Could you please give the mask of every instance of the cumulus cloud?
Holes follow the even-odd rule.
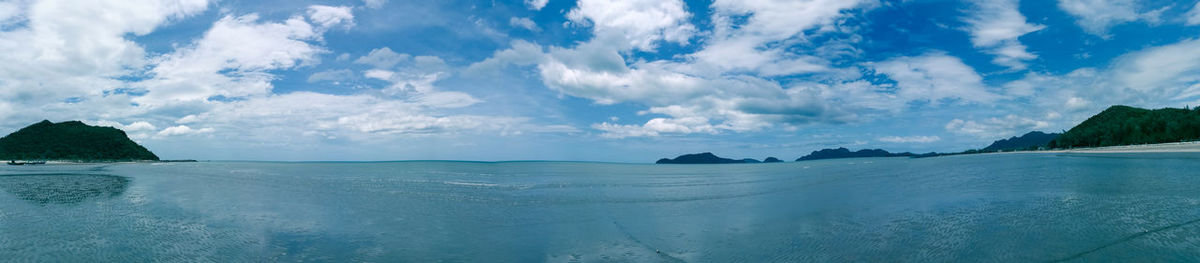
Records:
[[[684,3],[679,0],[580,0],[575,8],[566,15],[573,22],[580,25],[590,25],[596,38],[621,44],[644,51],[653,51],[660,41],[674,42],[683,45],[687,44],[697,29],[688,21],[691,16],[685,9]]]
[[[681,134],[704,133],[713,134],[717,133],[717,129],[704,117],[692,116],[693,117],[675,118],[655,118],[648,121],[642,125],[625,125],[613,124],[606,122],[598,124],[594,124],[592,128],[603,131],[602,137],[613,138],[638,137],[652,137],[667,133],[676,134]]]
[[[179,125],[166,128],[156,134],[159,136],[176,136],[187,135],[204,134],[211,133],[215,130],[210,127],[195,129],[185,125]]]
[[[215,105],[212,110],[180,119],[183,123],[202,123],[218,130],[240,130],[236,135],[238,140],[276,142],[283,138],[315,137],[320,138],[341,138],[367,140],[399,135],[420,136],[486,132],[498,132],[508,129],[516,130],[536,128],[525,118],[473,115],[446,115],[434,113],[425,105],[364,94],[350,95],[335,95],[310,92],[295,92]]]
[[[877,139],[882,142],[901,143],[930,143],[939,141],[942,139],[938,136],[884,136]]]
[[[995,56],[993,63],[1017,70],[1026,68],[1024,61],[1031,60],[1038,57],[1027,51],[1027,47],[1019,41],[1019,37],[1045,28],[1045,26],[1027,23],[1025,17],[1019,12],[1018,7],[1019,0],[991,0],[989,1],[975,1],[973,9],[968,13],[972,14],[965,19],[968,25],[967,31],[971,34],[971,43],[978,48],[983,48],[986,52]]]
[[[754,72],[767,76],[776,76],[829,71],[828,61],[811,55],[798,54],[787,45],[778,45],[789,40],[806,41],[805,32],[816,28],[815,34],[833,31],[847,31],[834,25],[840,17],[844,17],[843,11],[864,6],[871,1],[847,0],[819,0],[815,1],[717,1],[712,4],[713,10],[712,20],[714,25],[712,36],[703,49],[689,56],[700,62],[699,68],[719,71]],[[856,39],[852,36],[846,39]]]
[[[970,120],[954,119],[947,123],[944,128],[948,131],[954,133],[973,136],[980,138],[1002,138],[1020,134],[1030,131],[1044,129],[1050,126],[1049,122],[1010,114],[1000,118],[988,118],[980,121]]]
[[[351,7],[345,6],[336,6],[313,5],[308,8],[307,13],[310,20],[321,30],[329,29],[337,26],[341,26],[344,28],[349,28],[354,26],[354,17],[351,10]]]
[[[1087,32],[1091,34],[1107,38],[1109,37],[1108,30],[1113,26],[1121,24],[1140,20],[1144,20],[1151,23],[1156,23],[1160,21],[1160,15],[1166,8],[1144,12],[1139,12],[1140,6],[1136,0],[1059,0],[1058,4],[1059,8],[1074,16],[1077,20],[1077,24]]]
[[[327,30],[354,26],[353,7],[311,6],[287,17],[267,19],[256,14],[223,13],[200,34],[173,45],[163,52],[147,53],[134,39],[173,21],[195,15],[209,7],[207,1],[44,1],[0,2],[0,62],[0,85],[0,125],[10,127],[28,124],[26,116],[51,119],[83,119],[92,124],[115,127],[126,131],[131,137],[157,143],[215,139],[232,144],[286,146],[321,140],[385,141],[414,136],[453,136],[459,134],[511,136],[525,132],[578,133],[572,126],[535,124],[524,117],[466,114],[463,108],[483,102],[464,92],[440,90],[436,84],[456,71],[439,57],[402,55],[384,47],[356,60],[344,53],[338,61],[353,61],[372,68],[366,72],[325,67],[306,77],[310,83],[343,81],[375,76],[387,83],[376,89],[355,89],[349,94],[333,95],[302,91],[305,87],[297,87],[285,94],[277,94],[272,83],[284,77],[278,72],[317,65],[326,50],[322,39]]]
[[[540,29],[535,22],[528,18],[522,17],[512,17],[509,22],[510,26],[517,28],[523,28],[530,31],[536,32],[540,31]]]
[[[170,21],[195,15],[208,7],[207,1],[170,1],[148,0],[114,1],[11,1],[0,4],[0,27],[6,28],[0,32],[0,62],[0,95],[0,119],[20,109],[33,108],[74,97],[98,100],[105,92],[124,87],[123,83],[114,78],[131,74],[153,62],[146,59],[146,53],[142,47],[127,37],[145,35]]]
[[[685,60],[625,60],[627,49],[652,50],[654,43],[660,41],[684,43],[690,38],[694,29],[685,19],[690,16],[677,1],[621,1],[613,2],[585,1],[567,17],[576,23],[589,22],[593,27],[594,38],[570,48],[552,46],[546,47],[523,41],[514,41],[510,49],[498,51],[490,58],[470,66],[469,71],[494,70],[507,65],[535,66],[544,85],[565,95],[589,99],[598,104],[635,103],[650,108],[638,114],[655,116],[642,124],[599,123],[591,126],[606,137],[617,138],[703,133],[742,132],[817,122],[847,122],[857,115],[850,109],[893,110],[904,104],[897,96],[879,92],[880,88],[864,81],[834,81],[830,83],[800,83],[784,86],[769,77],[808,73],[833,73],[826,60],[811,55],[799,54],[786,42],[803,42],[805,37],[829,32],[846,34],[834,24],[845,10],[863,6],[866,1],[766,2],[722,1],[713,4],[715,21],[719,20],[717,27],[696,53],[684,55]],[[616,42],[609,34],[614,32],[621,33]],[[653,22],[640,22],[651,18],[658,19]],[[674,34],[671,30],[685,33]]]
[[[365,71],[364,77],[381,80],[392,83],[379,91],[382,95],[407,101],[434,108],[459,108],[473,105],[482,101],[466,93],[451,91],[442,91],[437,89],[435,83],[449,75],[450,68],[441,58],[432,56],[414,56],[396,53],[385,47],[371,51],[368,55],[358,58],[355,63],[374,65],[375,68]]]
[[[969,66],[963,63],[961,59],[941,53],[930,53],[921,56],[913,57],[900,57],[873,64],[875,70],[896,81],[898,89],[897,95],[907,100],[928,100],[935,103],[943,99],[955,99],[971,102],[993,102],[1001,97],[988,91],[982,82],[982,78]]]
[[[525,5],[530,9],[533,10],[539,10],[543,8],[547,5],[549,0],[524,0]]]
[[[195,43],[158,58],[158,62],[150,71],[153,77],[136,85],[147,90],[145,96],[138,97],[133,100],[141,105],[158,106],[173,102],[202,101],[215,96],[222,96],[231,98],[266,95],[270,93],[273,76],[266,72],[270,70],[295,68],[303,63],[315,61],[325,51],[311,42],[320,36],[302,17],[292,17],[282,23],[260,22],[256,14],[240,16],[227,16],[218,21]]]
[[[400,54],[393,51],[387,47],[380,48],[374,49],[368,54],[355,60],[355,63],[371,65],[377,68],[391,68],[400,63],[406,62],[410,60],[411,56],[407,54]]]
[[[90,125],[113,127],[124,131],[130,137],[134,139],[144,139],[155,133],[158,129],[156,126],[146,121],[136,121],[126,125],[119,122],[106,120],[100,120],[96,121],[84,121]]]
[[[1172,44],[1150,48],[1128,54],[1118,59],[1117,65],[1114,70],[1115,78],[1126,87],[1138,91],[1159,93],[1166,97],[1174,96],[1172,99],[1184,99],[1197,97],[1200,93],[1193,85],[1200,83],[1200,78],[1195,77],[1200,73],[1200,39],[1191,39]]]

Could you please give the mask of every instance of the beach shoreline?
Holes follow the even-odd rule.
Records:
[[[1115,146],[1080,148],[1066,149],[1046,150],[1024,151],[998,152],[994,154],[1032,153],[1095,153],[1099,154],[1108,153],[1200,153],[1200,141],[1194,142],[1177,142],[1169,143],[1147,144]]]

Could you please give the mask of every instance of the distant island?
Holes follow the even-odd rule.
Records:
[[[776,163],[783,162],[783,161],[775,157],[766,157],[768,158],[764,159],[763,163]]]
[[[891,153],[885,150],[879,149],[864,149],[856,151],[851,151],[846,148],[838,148],[834,149],[823,149],[818,151],[814,151],[808,155],[803,156],[795,160],[800,161],[827,159],[854,158],[875,157],[912,157],[917,155],[909,152],[899,153]]]
[[[1002,139],[994,142],[990,145],[980,150],[980,152],[1016,151],[1019,150],[1037,150],[1046,148],[1050,142],[1057,138],[1062,134],[1054,133],[1044,133],[1040,131],[1033,131],[1019,137],[1014,136],[1008,139]]]
[[[687,154],[681,155],[673,159],[667,158],[663,158],[656,161],[656,164],[722,164],[745,163],[761,163],[759,160],[749,158],[740,160],[719,157],[710,152],[703,152],[705,153],[691,154]],[[769,160],[773,158],[768,158]]]
[[[0,160],[58,160],[81,161],[138,161],[145,160],[158,161],[159,157],[142,146],[130,140],[124,131],[111,127],[90,126],[79,121],[70,121],[55,123],[44,120],[0,138]]]
[[[1110,107],[1098,114],[1091,117],[1067,131],[1049,144],[1050,148],[1098,147],[1192,141],[1200,139],[1200,108],[1194,109],[1167,108],[1152,110],[1118,105]]]

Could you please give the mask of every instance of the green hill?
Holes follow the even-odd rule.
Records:
[[[1200,111],[1188,109],[1168,108],[1152,110],[1119,105],[1111,107],[1096,115],[1089,118],[1061,135],[1048,145],[1052,148],[1094,147],[1175,142],[1197,140],[1200,136]]]
[[[1033,131],[1019,137],[1016,136],[1006,139],[997,140],[990,145],[980,150],[982,152],[1010,151],[1017,150],[1036,150],[1047,145],[1059,136],[1059,134],[1053,133],[1049,133],[1049,134],[1038,131]]]
[[[0,160],[72,160],[95,161],[136,160],[160,160],[157,156],[145,148],[130,140],[124,131],[110,127],[90,126],[78,121],[70,121],[58,123],[52,123],[48,121],[42,121],[19,130],[0,139]]]

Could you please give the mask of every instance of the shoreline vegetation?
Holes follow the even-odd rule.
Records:
[[[1063,154],[1079,153],[1086,154],[1125,153],[1200,153],[1200,108],[1166,108],[1150,110],[1121,105],[1114,105],[1061,133],[1045,133],[1038,131],[1033,131],[1021,136],[998,140],[986,147],[958,152],[944,153],[932,152],[920,154],[909,152],[894,153],[881,149],[862,149],[855,152],[845,148],[822,149],[796,159],[797,162],[801,161],[829,159],[884,157],[899,157],[922,158],[974,154],[1048,153]],[[697,161],[689,164],[742,163],[744,162],[707,162]],[[711,160],[734,160],[717,157],[710,153],[703,153],[712,156]],[[662,162],[665,158],[656,163],[671,163],[678,164],[682,162]]]

